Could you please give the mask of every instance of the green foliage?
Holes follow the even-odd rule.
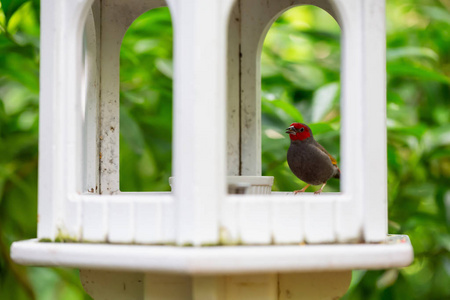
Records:
[[[340,108],[339,102],[340,88],[340,27],[331,16],[321,9],[311,6],[304,6],[294,8],[284,13],[272,26],[265,39],[261,61],[262,67],[262,164],[263,175],[275,176],[274,190],[299,190],[303,184],[292,173],[287,165],[286,154],[289,143],[285,130],[292,122],[303,122],[309,124],[317,140],[339,161],[339,150]],[[324,191],[339,191],[339,181],[332,179],[328,183]],[[312,191],[320,187],[311,187]]]
[[[120,149],[120,186],[122,191],[157,191],[170,190],[168,179],[171,174],[172,118],[172,30],[170,14],[167,8],[158,8],[145,13],[134,22],[124,37],[121,49],[121,76]]]
[[[389,191],[389,232],[409,234],[414,247],[415,259],[412,266],[398,270],[355,271],[350,289],[344,299],[450,299],[450,179],[450,7],[447,0],[387,0],[387,84]],[[9,257],[9,247],[12,241],[34,237],[36,231],[38,107],[39,35],[39,1],[1,0],[0,19],[0,299],[89,299],[80,286],[76,271],[46,268],[25,268],[12,263]],[[275,176],[275,190],[291,190],[301,188],[301,183],[289,170],[284,159],[289,142],[283,131],[292,121],[310,123],[317,139],[339,160],[340,29],[334,20],[322,10],[307,6],[286,11],[273,25],[266,38],[262,55],[262,112],[263,174]],[[160,8],[144,14],[131,27],[124,38],[121,51],[121,190],[169,190],[167,178],[171,175],[172,89],[172,33],[170,16],[166,8]],[[325,191],[338,191],[340,182],[332,179]]]

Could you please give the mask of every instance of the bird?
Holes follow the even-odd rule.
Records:
[[[286,130],[290,138],[290,146],[287,153],[287,162],[292,172],[301,180],[307,184],[303,189],[294,191],[294,194],[303,193],[311,185],[322,185],[321,188],[314,194],[320,194],[329,179],[334,178],[340,179],[340,171],[335,158],[326,151],[324,147],[317,142],[314,138],[311,129],[306,124],[294,122]]]

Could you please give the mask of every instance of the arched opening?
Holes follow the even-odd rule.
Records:
[[[292,8],[283,13],[272,25],[265,38],[261,58],[261,74],[262,176],[275,176],[273,191],[286,191],[298,190],[305,185],[290,170],[286,160],[286,154],[290,141],[284,129],[294,122],[307,123],[312,130],[315,138],[339,163],[340,159],[340,59],[341,55],[340,44],[341,29],[334,18],[321,8],[309,5],[305,5]],[[339,180],[332,179],[328,181],[325,192],[340,192]],[[318,190],[320,186],[308,188],[308,191]]]
[[[168,179],[171,174],[172,150],[172,81],[173,33],[170,13],[167,7],[153,9],[139,16],[128,29],[123,39],[120,54],[120,191],[170,191]]]

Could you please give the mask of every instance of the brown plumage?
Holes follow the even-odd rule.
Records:
[[[300,190],[293,192],[296,194],[304,191],[311,185],[323,185],[315,194],[321,193],[327,181],[331,178],[340,178],[340,171],[337,165],[337,161],[326,151],[322,145],[315,141],[311,130],[307,125],[300,123],[292,123],[290,127],[286,129],[286,133],[288,133],[291,140],[291,143],[287,155],[288,164],[291,170],[298,178],[307,183],[307,186]]]

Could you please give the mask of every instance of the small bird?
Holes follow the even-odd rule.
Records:
[[[311,185],[318,185],[322,184],[321,188],[314,193],[319,195],[330,178],[340,178],[340,169],[338,168],[336,159],[329,154],[322,145],[315,141],[311,130],[306,124],[300,123],[292,123],[289,128],[286,129],[286,133],[288,133],[291,141],[287,154],[287,162],[292,172],[301,180],[308,184],[303,189],[294,191],[294,194],[305,192],[306,189]]]

